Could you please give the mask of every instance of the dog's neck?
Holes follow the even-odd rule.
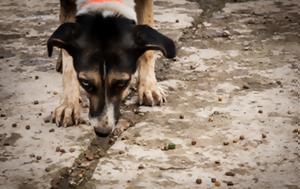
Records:
[[[90,14],[97,13],[101,13],[104,17],[116,15],[121,15],[129,19],[135,20],[136,21],[137,19],[136,14],[133,7],[128,4],[127,1],[125,2],[122,0],[78,0],[76,1],[77,7],[77,15]]]

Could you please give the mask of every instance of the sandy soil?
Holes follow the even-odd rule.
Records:
[[[0,188],[10,189],[68,188],[214,188],[245,188],[300,189],[300,53],[300,4],[299,0],[247,1],[171,0],[155,1],[155,11],[156,27],[177,41],[178,57],[173,61],[165,60],[158,55],[156,71],[160,84],[168,93],[168,103],[160,107],[136,106],[136,94],[131,94],[124,104],[122,111],[133,118],[134,125],[117,138],[111,139],[97,139],[88,121],[76,127],[59,128],[45,119],[59,103],[61,94],[61,75],[55,71],[55,58],[47,58],[45,44],[47,39],[58,25],[59,1],[15,0],[2,0],[0,4],[0,37],[1,41],[0,52]],[[83,118],[87,119],[87,109],[83,108]]]

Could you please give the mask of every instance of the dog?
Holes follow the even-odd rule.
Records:
[[[89,110],[89,115],[91,120],[96,120],[94,127],[96,135],[100,137],[106,137],[113,131],[120,117],[120,104],[127,88],[135,72],[138,71],[138,90],[139,104],[150,105],[161,105],[166,99],[165,95],[157,85],[154,67],[155,67],[155,61],[153,57],[153,50],[161,51],[166,58],[173,58],[177,55],[174,41],[152,28],[153,24],[153,0],[134,0],[134,7],[122,0],[60,0],[61,7],[60,12],[60,19],[61,25],[56,29],[47,42],[48,55],[51,57],[54,47],[60,47],[62,55],[63,99],[62,104],[56,108],[52,115],[53,121],[58,125],[66,126],[77,125],[80,119],[80,89],[83,88],[86,92],[90,103]]]

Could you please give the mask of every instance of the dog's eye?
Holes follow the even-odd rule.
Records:
[[[82,87],[88,92],[90,92],[94,90],[94,87],[92,83],[88,80],[79,78],[79,81]]]
[[[129,80],[114,80],[112,84],[113,86],[121,89],[127,86],[129,82]]]

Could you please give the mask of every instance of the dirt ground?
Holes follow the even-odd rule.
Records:
[[[82,189],[115,188],[225,188],[300,189],[300,26],[300,0],[259,0],[255,1],[225,0],[167,0],[155,1],[155,12],[156,28],[173,38],[177,42],[178,54],[177,59],[170,61],[158,56],[156,70],[160,85],[168,94],[167,103],[160,107],[136,106],[137,95],[133,93],[126,101],[122,109],[123,113],[132,117],[134,125],[117,138],[111,139],[97,139],[88,121],[75,127],[62,128],[48,122],[47,117],[59,104],[62,88],[61,75],[55,71],[56,58],[48,58],[45,45],[48,38],[58,25],[59,4],[57,0],[42,1],[34,0],[1,0],[0,5],[0,129],[0,189],[76,188]],[[87,107],[83,111],[83,118],[87,120]]]

